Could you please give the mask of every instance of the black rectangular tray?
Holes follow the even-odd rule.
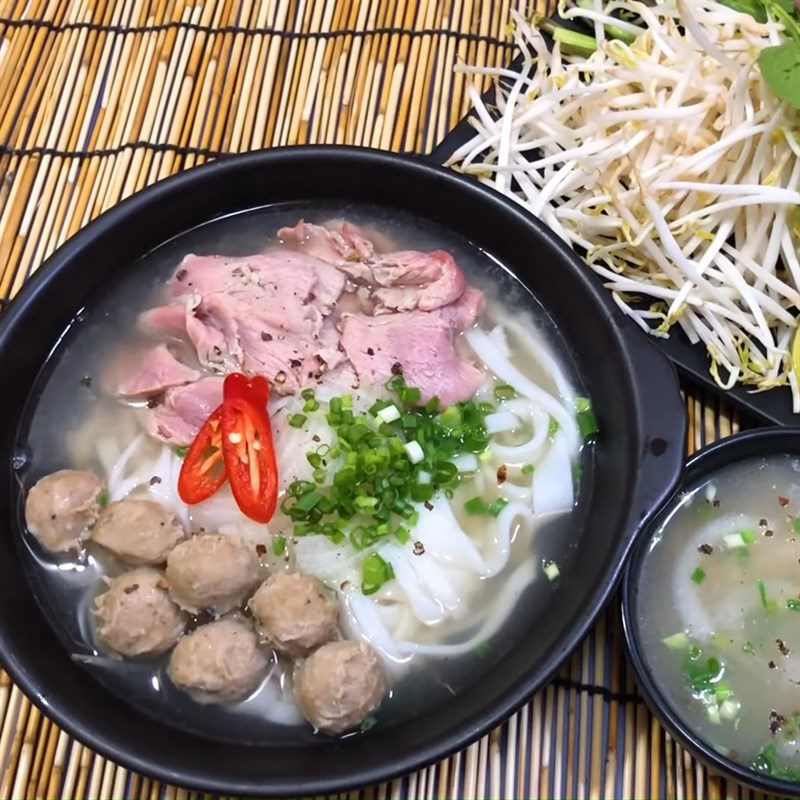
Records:
[[[800,425],[800,415],[792,412],[791,393],[788,387],[779,387],[763,392],[754,392],[740,385],[726,391],[716,384],[709,371],[709,360],[703,345],[692,345],[682,331],[675,329],[669,338],[658,339],[658,344],[675,365],[681,375],[700,387],[719,396],[748,416],[753,423],[781,425],[785,426]],[[474,135],[474,129],[469,123],[469,115],[461,120],[435,149],[429,155],[429,159],[443,165],[451,155]],[[493,99],[493,92],[489,92],[483,99],[490,104]],[[592,275],[601,284],[600,276]]]

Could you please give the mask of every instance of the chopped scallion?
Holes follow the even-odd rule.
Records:
[[[585,397],[577,397],[575,403],[576,419],[580,433],[583,439],[589,439],[600,430],[589,399]]]
[[[754,544],[756,541],[756,535],[754,531],[750,530],[745,530],[741,532],[741,536],[745,544],[750,545]]]
[[[467,501],[464,506],[466,513],[472,516],[490,516],[497,517],[509,501],[501,497],[489,503],[488,503],[478,496]]]
[[[698,584],[702,583],[706,576],[705,571],[701,568],[697,566],[690,576],[692,581]]]
[[[377,553],[372,553],[363,560],[361,567],[361,573],[362,581],[361,588],[364,595],[375,594],[386,582],[394,577],[394,573],[391,565],[387,562]]]
[[[499,401],[515,398],[517,394],[513,386],[506,384],[500,384],[494,387],[494,396]]]
[[[766,587],[762,579],[758,579],[757,583],[761,605],[769,614],[776,610],[777,606],[777,602],[768,598],[767,596]]]
[[[669,649],[674,650],[681,650],[689,647],[690,641],[686,633],[681,631],[666,637],[662,640],[663,644]]]
[[[306,415],[298,413],[293,413],[288,417],[288,422],[291,427],[297,428],[301,428],[305,423],[307,419]]]
[[[559,577],[560,573],[559,567],[556,563],[551,561],[544,564],[543,569],[546,576],[550,581],[554,581]]]
[[[401,412],[393,403],[380,409],[376,412],[375,416],[385,423],[390,423],[395,421],[401,417]]]
[[[282,556],[284,554],[286,547],[286,540],[284,535],[278,535],[272,539],[272,551],[275,556],[278,557]]]
[[[522,474],[532,474],[534,471],[534,464],[527,463],[522,465],[521,470]]]

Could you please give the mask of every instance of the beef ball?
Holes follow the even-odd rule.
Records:
[[[169,553],[176,544],[185,538],[186,533],[181,523],[174,513],[160,503],[146,499],[124,499],[109,504],[101,513],[91,532],[91,540],[106,548],[123,560],[131,564],[156,566],[164,563]]]
[[[79,549],[82,540],[96,520],[100,511],[100,496],[104,489],[102,481],[89,470],[61,470],[41,478],[30,490],[27,496],[25,507],[26,522],[28,529],[48,551],[60,553]]]
[[[303,662],[296,664],[294,674],[294,692],[299,707],[306,718],[317,728],[330,733],[339,733],[358,726],[380,703],[387,689],[387,680],[383,665],[372,647],[364,642],[346,640],[326,643],[313,653]]]
[[[256,688],[266,675],[269,661],[268,655],[259,645],[257,637],[253,630],[243,622],[228,618],[203,625],[181,639],[171,654],[169,666],[169,673],[173,682],[180,688],[191,693],[198,693],[201,700],[229,701],[242,698]]]
[[[249,602],[249,607],[257,623],[257,631],[275,649],[294,657],[306,655],[313,649],[336,637],[339,611],[339,604],[329,590],[316,578],[306,574],[273,574],[261,585]]]
[[[144,566],[130,571],[111,580],[107,590],[95,599],[96,629],[98,637],[105,647],[123,656],[129,657],[162,653],[174,645],[182,634],[188,618],[169,597],[163,575],[156,570]]]
[[[219,615],[236,607],[249,595],[259,581],[259,561],[254,547],[246,544],[240,539],[221,534],[200,534],[181,543],[171,552],[167,561],[166,574],[172,597],[181,607],[194,613],[206,608]]]

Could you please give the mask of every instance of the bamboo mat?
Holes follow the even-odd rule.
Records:
[[[429,152],[467,110],[466,77],[453,71],[455,63],[501,65],[512,57],[506,24],[511,6],[532,12],[536,0],[271,0],[151,0],[0,0],[0,303],[6,303],[49,253],[96,215],[153,181],[227,153],[284,144],[328,142],[361,144],[401,151]],[[446,761],[395,782],[356,793],[351,797],[536,798],[743,798],[755,795],[735,784],[710,776],[659,727],[641,700],[624,660],[616,603],[612,605],[554,681],[512,719],[479,742]],[[182,798],[191,793],[137,776],[89,751],[51,723],[0,671],[0,798]],[[687,393],[690,451],[739,427],[717,402]]]

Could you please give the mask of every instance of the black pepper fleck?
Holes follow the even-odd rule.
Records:
[[[186,270],[184,269],[180,269],[176,272],[175,277],[176,281],[182,281],[186,275]]]
[[[272,335],[266,332],[262,331],[261,336],[262,341],[263,341],[267,342],[272,341]]]
[[[136,591],[139,587],[139,583],[134,583],[124,588],[124,593],[129,595]]]
[[[772,735],[775,735],[783,726],[786,722],[786,717],[774,710],[771,710],[769,717],[769,729]]]
[[[414,541],[413,551],[415,555],[421,555],[425,553],[425,549],[423,544],[419,541]]]
[[[149,482],[150,487],[161,483],[162,479],[158,476],[152,476]]]
[[[703,543],[697,548],[699,552],[704,554],[709,555],[713,553],[713,547],[707,543]]]

